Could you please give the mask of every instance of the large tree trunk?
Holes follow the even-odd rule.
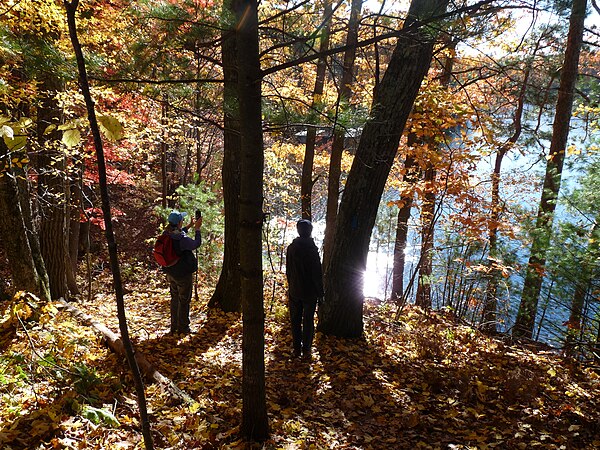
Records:
[[[307,134],[301,181],[301,214],[303,219],[312,220],[312,194],[313,180],[312,176],[315,150],[316,132],[316,127],[312,126],[307,128]],[[318,59],[316,70],[316,76],[311,107],[312,112],[319,108],[324,88],[327,63],[327,58],[324,56]],[[323,12],[323,27],[320,41],[319,52],[323,54],[329,47],[329,37],[332,12],[330,0],[325,0]]]
[[[61,89],[59,80],[47,78],[43,83],[43,95],[41,103],[37,111],[37,129],[38,141],[41,149],[36,159],[39,174],[38,179],[38,188],[40,220],[40,244],[50,283],[50,290],[52,298],[63,298],[68,299],[69,295],[67,280],[67,272],[71,270],[68,248],[69,191],[66,162],[58,131],[48,132],[44,131],[51,125],[57,126],[61,123],[62,112],[55,98],[57,91]]]
[[[583,39],[584,22],[587,0],[573,0],[571,14],[569,31],[562,70],[552,136],[541,197],[526,274],[521,300],[513,332],[515,337],[532,338],[540,292],[543,279],[546,261],[546,252],[551,238],[554,213],[561,183],[561,178],[573,104],[573,95],[578,73],[578,62]]]
[[[64,5],[66,9],[70,39],[75,53],[78,69],[80,86],[85,100],[87,113],[94,144],[97,159],[102,208],[105,226],[105,231],[116,298],[119,327],[128,362],[133,375],[140,414],[141,429],[146,450],[153,450],[153,444],[143,382],[140,370],[136,360],[128,329],[125,307],[123,286],[118,257],[118,250],[113,230],[111,210],[103,145],[88,81],[83,52],[77,35],[76,22],[76,12],[78,5],[78,0],[69,1],[65,0]]]
[[[414,0],[411,5],[402,30],[406,30],[399,39],[381,83],[377,90],[371,111],[371,119],[365,125],[355,159],[348,177],[341,203],[336,227],[334,244],[326,280],[326,298],[320,310],[318,329],[327,334],[349,337],[359,337],[363,331],[363,275],[365,270],[371,232],[375,222],[378,207],[390,169],[397,151],[400,138],[423,79],[428,71],[432,59],[434,27],[420,25],[419,20],[427,20],[445,12],[447,0]]]
[[[26,174],[23,170],[11,166],[11,160],[14,154],[9,157],[9,151],[3,139],[0,138],[0,162],[5,164],[5,168],[0,175],[0,236],[2,236],[2,244],[6,254],[14,288],[18,291],[22,290],[33,293],[43,301],[51,301],[49,283],[37,238],[38,234],[34,231],[29,206],[30,199],[26,181],[17,184],[17,178],[25,178]]]
[[[328,178],[328,193],[326,211],[326,223],[323,253],[323,265],[326,273],[333,246],[340,191],[341,164],[346,134],[346,130],[340,127],[335,123],[330,160]],[[356,45],[358,38],[359,19],[363,0],[353,0],[351,10],[346,41],[347,49],[344,53],[342,77],[337,102],[337,109],[348,107],[352,93],[352,85],[354,74],[354,66],[356,55]]]
[[[262,261],[263,179],[264,154],[263,149],[261,111],[261,75],[259,59],[258,18],[256,0],[239,0],[235,6],[238,23],[236,28],[240,115],[241,147],[240,229],[239,233],[240,245],[241,288],[243,320],[242,365],[242,414],[241,433],[248,439],[262,441],[268,438],[269,430],[266,403],[264,349],[264,311]]]
[[[236,64],[236,36],[234,30],[234,23],[222,35],[222,53],[224,84],[223,98],[224,118],[224,151],[222,171],[222,178],[224,206],[224,252],[222,270],[214,293],[209,302],[209,307],[218,307],[227,312],[239,311],[241,307],[241,284],[239,248],[239,207],[240,185],[240,162],[241,146],[238,95],[238,82]],[[228,1],[225,7],[226,13],[232,9]]]

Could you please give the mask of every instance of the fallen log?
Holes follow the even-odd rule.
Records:
[[[60,301],[63,307],[84,324],[90,326],[100,333],[101,333],[107,344],[111,349],[121,356],[125,356],[125,349],[120,337],[106,326],[92,317],[61,298]],[[172,397],[180,403],[192,404],[194,401],[187,393],[175,385],[173,381],[160,373],[141,353],[136,351],[135,358],[142,373],[149,378],[158,383],[166,389]]]

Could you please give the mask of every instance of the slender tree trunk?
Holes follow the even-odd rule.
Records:
[[[436,172],[435,168],[430,166],[425,171],[424,175],[425,193],[422,201],[421,214],[421,255],[419,263],[419,274],[415,304],[424,308],[431,308],[432,304],[431,291],[431,282],[433,262],[433,245],[434,241],[436,198],[434,185],[436,177]]]
[[[326,223],[323,254],[323,265],[326,273],[333,246],[340,192],[341,164],[345,141],[346,130],[339,126],[336,119],[331,150],[328,181],[328,193],[326,211]],[[355,45],[358,41],[358,29],[363,0],[353,0],[351,10],[346,41],[347,49],[344,54],[342,75],[337,102],[338,113],[341,108],[348,108],[352,93],[352,85],[354,74],[354,67],[356,55],[356,49]]]
[[[596,220],[588,237],[588,245],[579,265],[579,272],[575,280],[575,289],[572,300],[570,315],[567,325],[568,327],[565,346],[568,354],[574,355],[575,353],[573,346],[575,340],[579,338],[581,333],[583,318],[583,311],[587,294],[592,286],[592,269],[594,262],[598,260],[599,254],[599,247],[598,240],[600,232],[600,223]]]
[[[500,173],[502,160],[506,153],[506,149],[502,148],[496,154],[494,169],[491,178],[492,183],[490,213],[490,223],[488,232],[489,240],[489,264],[490,268],[489,275],[489,281],[487,286],[482,314],[482,319],[481,328],[485,333],[495,334],[497,330],[497,292],[500,279],[500,271],[498,267],[498,226],[502,209],[500,195]]]
[[[350,171],[340,206],[333,248],[326,280],[326,298],[320,309],[318,329],[327,334],[348,337],[359,337],[363,331],[363,278],[371,233],[375,222],[378,207],[390,169],[396,154],[400,138],[423,79],[427,73],[432,59],[434,27],[421,25],[418,20],[427,20],[445,12],[447,0],[424,0],[412,2],[403,27],[404,33],[399,39],[384,76],[377,90],[371,110],[371,118],[365,125],[353,164]]]
[[[79,294],[80,290],[77,284],[78,258],[80,241],[79,241],[83,211],[82,179],[83,173],[83,164],[78,158],[74,158],[72,165],[73,167],[69,180],[70,185],[69,189],[70,195],[69,209],[68,238],[69,267],[67,271],[67,281],[69,290],[71,294]]]
[[[125,309],[124,296],[116,243],[112,225],[112,219],[103,146],[95,111],[95,106],[90,91],[83,53],[77,34],[76,23],[76,12],[78,5],[78,0],[66,1],[64,3],[66,11],[70,38],[76,57],[79,75],[80,86],[85,100],[89,123],[92,133],[97,159],[102,207],[105,226],[105,234],[108,246],[112,274],[116,298],[120,332],[129,365],[133,373],[138,403],[142,433],[146,450],[153,450],[153,444],[148,413],[147,409],[143,382],[138,364],[135,358],[133,347],[129,335]]]
[[[162,191],[161,206],[166,209],[168,205],[169,185],[167,165],[167,155],[168,149],[166,128],[168,101],[168,96],[165,94],[163,98],[161,114],[162,131],[161,129],[162,139],[160,144],[161,158],[161,189]]]
[[[13,284],[15,289],[33,293],[45,302],[51,301],[48,279],[37,239],[38,233],[34,232],[29,207],[29,193],[26,181],[21,182],[22,186],[17,183],[17,178],[25,178],[25,171],[11,166],[11,160],[14,156],[9,157],[9,151],[3,139],[0,139],[0,160],[6,164],[6,170],[0,173],[0,236],[2,236],[2,244],[6,254]]]
[[[522,130],[522,119],[526,94],[531,67],[529,65],[525,71],[513,120],[514,130],[512,135],[496,154],[494,168],[491,178],[492,184],[491,191],[490,218],[488,231],[489,241],[489,281],[486,288],[481,327],[482,331],[491,334],[495,334],[497,330],[497,293],[501,275],[498,246],[498,229],[503,208],[501,202],[500,192],[501,166],[504,157],[520,137]],[[535,56],[539,47],[537,45],[532,56]]]
[[[49,74],[43,82],[43,97],[37,112],[37,129],[38,141],[41,149],[36,159],[39,173],[38,180],[38,189],[40,217],[40,239],[41,249],[49,279],[51,297],[68,299],[69,295],[67,280],[67,274],[71,269],[68,250],[69,188],[67,174],[66,159],[60,141],[60,137],[58,131],[46,132],[47,127],[51,125],[57,126],[61,123],[62,112],[55,98],[56,93],[62,89],[59,81]]]
[[[307,134],[301,181],[301,210],[302,218],[312,220],[312,194],[313,180],[312,176],[315,151],[316,131],[316,127],[312,126],[307,128]],[[320,57],[317,62],[315,83],[311,108],[318,111],[324,89],[327,61],[327,57]],[[324,0],[323,19],[323,25],[319,49],[320,53],[325,52],[329,47],[329,39],[332,10],[330,0]]]
[[[545,270],[546,252],[551,238],[554,213],[561,183],[561,178],[573,104],[573,96],[578,73],[579,54],[582,46],[585,15],[587,0],[573,0],[571,14],[569,31],[562,70],[552,136],[538,214],[533,235],[533,240],[520,303],[513,332],[514,337],[532,338],[539,297]]]
[[[397,301],[403,297],[404,287],[403,288],[405,260],[405,253],[408,236],[408,223],[410,219],[413,200],[413,195],[406,195],[401,199],[402,203],[398,210],[396,232],[393,259],[393,267],[391,299]]]
[[[241,145],[239,115],[237,65],[235,23],[230,26],[222,35],[222,53],[224,84],[223,98],[224,120],[224,151],[222,171],[222,177],[224,208],[224,252],[222,270],[214,293],[209,303],[209,307],[218,307],[227,312],[240,311],[241,307],[241,289],[239,243],[239,208],[240,186],[240,165]],[[230,1],[224,7],[225,15],[234,11]]]
[[[419,261],[419,275],[415,302],[419,306],[426,308],[431,308],[432,304],[431,290],[433,267],[433,250],[434,244],[436,219],[435,215],[436,207],[436,182],[437,170],[429,160],[424,171],[424,197],[422,201],[421,216],[421,255]],[[447,48],[448,54],[444,59],[440,81],[440,86],[447,88],[451,80],[455,58],[456,41],[452,40],[449,34],[443,34],[442,39]]]
[[[404,195],[400,198],[397,220],[396,233],[393,259],[394,257],[391,299],[395,301],[401,299],[405,298],[404,291],[404,272],[406,256],[405,252],[407,244],[408,234],[408,223],[410,219],[414,196],[414,190],[411,188],[409,192]],[[413,186],[421,176],[421,170],[415,158],[412,154],[407,154],[404,165],[405,173],[403,178],[409,185]],[[407,148],[409,149],[416,144],[417,139],[414,133],[409,133],[407,140]]]
[[[268,438],[269,430],[266,403],[264,349],[264,310],[262,265],[263,181],[264,151],[263,151],[261,101],[261,74],[259,58],[258,18],[256,0],[240,0],[235,4],[238,23],[236,28],[239,87],[241,150],[240,228],[239,232],[240,246],[241,290],[243,319],[242,366],[242,415],[241,434],[251,440],[263,441]]]

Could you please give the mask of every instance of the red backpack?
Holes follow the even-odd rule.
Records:
[[[174,247],[173,240],[168,234],[163,234],[159,236],[154,246],[153,254],[155,259],[160,266],[165,267],[169,267],[175,264],[179,261],[180,257],[176,252]]]

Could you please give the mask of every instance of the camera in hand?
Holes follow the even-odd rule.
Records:
[[[196,210],[195,213],[195,219],[197,220],[201,218],[202,217],[202,213],[201,210]]]

